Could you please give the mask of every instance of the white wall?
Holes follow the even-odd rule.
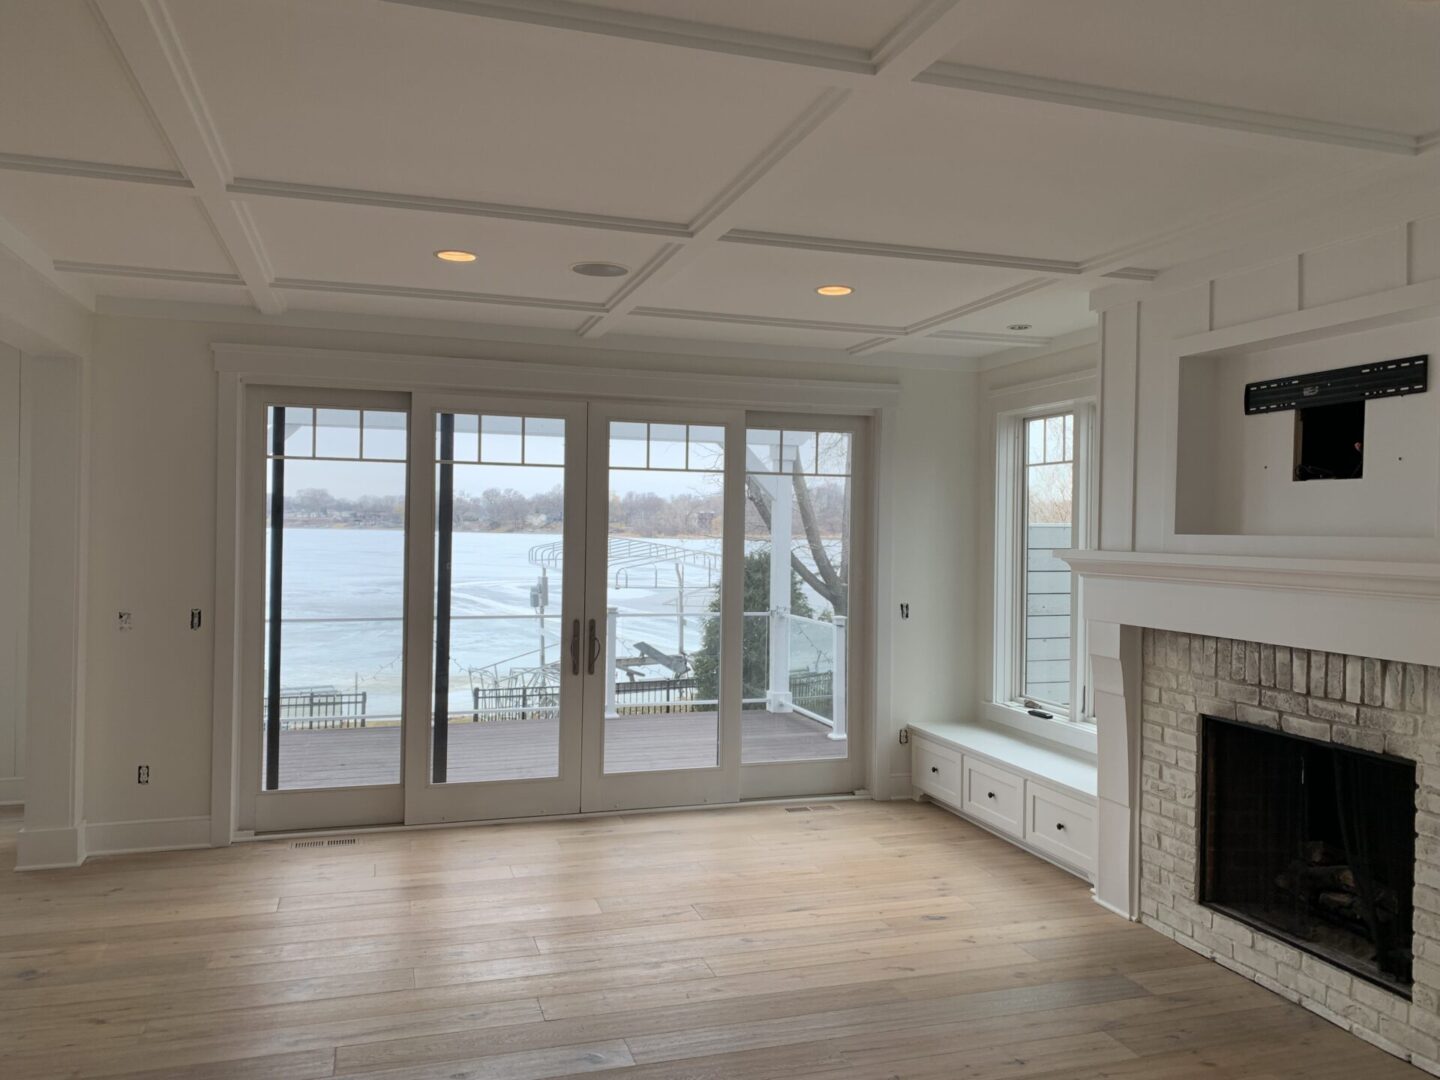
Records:
[[[1428,319],[1276,348],[1239,351],[1234,355],[1182,359],[1180,423],[1184,426],[1179,442],[1176,520],[1177,532],[1291,536],[1433,537],[1440,490],[1440,391],[1365,403],[1364,475],[1340,481],[1294,482],[1296,412],[1247,415],[1242,410],[1246,383],[1425,354],[1440,360],[1440,320]],[[1201,380],[1208,383],[1208,394],[1191,392]]]
[[[909,797],[909,750],[898,743],[898,729],[908,722],[961,719],[974,699],[976,642],[973,618],[976,511],[974,458],[978,448],[976,375],[908,372],[901,377],[902,397],[895,416],[896,434],[889,508],[894,539],[891,561],[893,589],[891,610],[878,612],[880,620],[889,620],[894,634],[891,679],[892,725],[878,743],[890,756],[891,796]],[[909,619],[899,619],[898,604],[909,604]],[[886,762],[878,762],[877,774],[884,775]]]
[[[91,830],[136,821],[166,823],[154,836],[204,836],[194,825],[209,814],[213,617],[199,633],[187,629],[191,607],[209,608],[214,594],[216,381],[210,344],[223,341],[452,356],[495,356],[475,341],[101,316],[96,323],[92,390],[89,579],[85,817]],[[902,397],[886,428],[896,450],[892,470],[879,480],[896,527],[897,544],[890,556],[896,598],[912,604],[909,623],[895,622],[894,707],[878,743],[892,747],[890,759],[877,762],[877,775],[905,780],[909,760],[894,735],[907,720],[953,715],[957,702],[973,701],[973,528],[974,375],[872,368],[611,354],[602,361],[608,366],[734,374],[899,382]],[[120,634],[114,620],[120,609],[133,612],[134,630]],[[150,785],[135,783],[135,766],[151,765]],[[143,838],[145,831],[124,826],[109,833]],[[896,620],[893,609],[878,617]]]
[[[0,344],[0,804],[23,801],[22,783],[24,751],[23,699],[24,693],[24,628],[28,610],[25,572],[27,513],[21,501],[21,358],[19,350]]]

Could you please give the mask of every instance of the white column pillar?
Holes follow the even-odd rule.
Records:
[[[789,683],[790,666],[791,560],[793,530],[792,493],[793,480],[786,473],[793,461],[782,461],[780,475],[760,479],[772,494],[771,527],[769,622],[769,673],[766,708],[771,712],[781,713],[793,711],[793,700]]]
[[[1141,630],[1137,627],[1090,621],[1086,629],[1092,669],[1092,687],[1097,725],[1097,824],[1094,896],[1098,903],[1133,920],[1139,917],[1139,885],[1138,844],[1140,748],[1140,704]]]
[[[618,611],[617,607],[607,607],[604,683],[605,688],[604,705],[606,718],[617,716],[616,699],[616,674]]]
[[[29,593],[26,692],[26,798],[24,823],[18,839],[17,868],[78,865],[86,857],[82,826],[86,527],[85,494],[88,480],[84,364],[81,360],[25,357],[22,361],[22,405],[27,471],[21,497],[29,497]]]
[[[834,619],[834,651],[832,685],[832,728],[828,735],[831,739],[842,740],[847,739],[848,709],[847,694],[848,666],[847,661],[848,631],[848,617],[836,615]]]

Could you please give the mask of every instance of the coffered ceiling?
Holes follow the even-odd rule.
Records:
[[[1047,342],[1091,325],[1086,295],[1107,282],[1148,279],[1177,260],[1208,254],[1217,225],[1246,207],[1435,153],[1440,124],[1440,2],[1406,0],[765,0],[0,0],[0,235],[53,282],[100,310],[161,311],[186,302],[276,319],[307,312],[442,320],[543,342],[657,350],[683,338],[783,356],[944,365]],[[623,277],[580,277],[570,267],[594,259],[623,264]],[[432,253],[446,247],[475,252],[473,263],[443,264]],[[851,285],[843,299],[816,295],[822,284]]]

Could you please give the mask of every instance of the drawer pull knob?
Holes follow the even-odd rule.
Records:
[[[1064,831],[1066,827],[1063,823],[1056,823],[1056,829],[1060,831]]]
[[[932,773],[938,773],[939,771],[938,767],[936,766],[932,766],[931,769]]]
[[[992,791],[987,793],[987,798],[992,800],[996,798],[996,794]]]

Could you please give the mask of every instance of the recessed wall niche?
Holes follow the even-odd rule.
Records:
[[[1248,383],[1422,354],[1440,358],[1440,318],[1434,317],[1184,356],[1179,359],[1175,493],[1175,535],[1434,540],[1440,508],[1440,388],[1404,397],[1359,403],[1359,408],[1306,416],[1291,410],[1245,415],[1245,388]],[[1296,482],[1342,475],[1344,482]]]

